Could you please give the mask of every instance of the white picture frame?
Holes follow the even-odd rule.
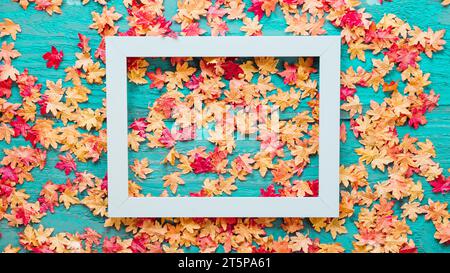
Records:
[[[242,36],[215,37],[205,36],[169,38],[157,37],[120,37],[106,37],[106,75],[107,103],[108,217],[339,217],[339,172],[340,74],[340,50],[341,38],[337,36],[260,36],[256,37]],[[128,192],[128,155],[127,66],[126,57],[209,57],[207,56],[252,57],[264,56],[285,57],[319,57],[319,90],[320,94],[319,113],[319,193],[317,197],[143,197],[129,197]]]

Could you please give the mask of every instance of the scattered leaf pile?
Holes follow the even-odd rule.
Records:
[[[35,78],[26,68],[20,71],[15,67],[22,57],[13,42],[23,34],[20,26],[11,19],[3,18],[0,22],[0,35],[2,42],[0,53],[0,138],[4,147],[0,165],[0,220],[20,229],[18,242],[13,242],[5,248],[5,252],[29,251],[36,252],[181,252],[186,247],[196,247],[203,252],[226,251],[253,252],[417,252],[409,224],[421,217],[435,226],[435,234],[427,234],[446,247],[450,242],[450,216],[447,203],[432,200],[450,191],[450,179],[435,160],[436,152],[431,140],[420,141],[411,134],[400,137],[396,128],[410,125],[411,131],[427,124],[427,114],[437,107],[439,95],[430,88],[430,74],[421,70],[421,58],[431,58],[444,48],[444,30],[421,29],[392,14],[386,14],[378,23],[354,0],[253,0],[248,5],[242,1],[179,1],[176,16],[165,19],[163,1],[125,0],[126,14],[118,14],[111,1],[97,0],[85,6],[104,5],[102,12],[93,11],[90,35],[101,35],[102,43],[92,46],[87,36],[80,34],[75,63],[69,64],[62,48],[40,53],[43,70],[47,66],[65,70],[66,78],[55,81]],[[106,154],[105,107],[93,107],[89,103],[92,85],[104,85],[105,37],[113,35],[160,35],[172,37],[179,35],[200,35],[208,31],[213,35],[227,35],[230,22],[239,23],[243,35],[261,35],[265,32],[263,22],[277,10],[281,10],[287,24],[285,32],[295,35],[326,35],[325,24],[330,24],[342,30],[342,41],[350,58],[365,61],[368,53],[374,54],[371,68],[351,67],[341,73],[341,89],[342,109],[351,120],[341,128],[343,142],[353,134],[361,145],[356,151],[361,162],[341,167],[341,186],[340,216],[336,218],[284,219],[191,219],[187,218],[165,219],[107,219],[107,176],[97,177],[89,171],[78,169],[82,162],[96,162]],[[182,104],[180,97],[175,96],[180,85],[191,85],[194,94],[214,96],[214,92],[226,93],[212,77],[196,78],[185,60],[176,60],[174,73],[157,70],[147,75],[143,60],[133,60],[134,66],[129,72],[130,80],[151,82],[152,87],[169,89],[161,98]],[[81,233],[56,232],[37,223],[60,206],[70,209],[74,205],[87,206],[95,217],[104,219],[104,226],[123,230],[128,236],[105,236],[89,228]],[[174,158],[184,167],[164,180],[166,185],[173,192],[183,183],[180,175],[185,170],[207,171],[210,152],[199,150],[186,158],[171,149],[167,164]],[[42,188],[37,200],[19,186],[24,183],[33,183],[33,173],[55,167],[67,176],[67,181],[48,181]],[[148,137],[143,131],[159,132],[148,142],[169,147],[173,141],[161,125],[148,129],[146,117],[133,125],[132,136],[136,143]],[[210,72],[236,82],[245,80],[251,68],[221,59],[217,66],[223,70]],[[344,248],[339,242],[324,243],[308,231],[311,226],[315,231],[329,233],[333,239],[347,233],[346,222],[352,222],[357,230],[351,247]],[[63,0],[14,0],[25,9],[32,7],[52,15],[64,11]],[[267,161],[243,156],[239,162],[229,163],[237,171],[236,177],[255,168],[264,172]],[[363,108],[358,93],[363,88],[372,92],[386,92],[382,102],[372,101],[367,109]],[[248,102],[257,89],[239,90],[238,85],[234,91],[228,89],[228,97],[237,103]],[[305,82],[290,64],[281,72],[287,84],[297,84],[298,79]],[[131,166],[139,177],[151,176],[148,163],[144,160]],[[369,167],[388,175],[386,180],[369,184]],[[232,190],[230,181],[226,178],[208,182],[213,189]],[[157,104],[152,106],[150,118],[160,118],[168,113]],[[59,152],[58,161],[54,167],[47,163],[49,152]],[[272,227],[282,228],[284,236],[276,238],[267,231]],[[283,99],[284,93],[279,92],[272,99],[278,103],[294,103]],[[401,76],[398,81],[387,80],[387,75],[396,70]],[[270,70],[262,71],[255,61],[261,80],[269,78]],[[17,137],[30,144],[17,147],[12,144]],[[128,21],[128,29],[119,30],[118,20]],[[278,194],[272,186],[262,191],[265,195]],[[433,192],[424,196],[424,187],[432,186]],[[291,168],[298,164],[286,163],[278,169]],[[173,22],[181,27],[181,31],[173,31]],[[212,153],[220,159],[220,150]],[[12,94],[21,101],[11,101]],[[206,84],[213,85],[205,89],[199,87]],[[450,4],[449,0],[443,0],[442,5]],[[275,169],[266,166],[267,172]]]
[[[154,100],[147,116],[135,120],[130,124],[129,145],[131,150],[138,152],[141,145],[145,144],[151,148],[165,148],[169,151],[161,163],[174,166],[178,169],[175,173],[164,176],[164,187],[168,186],[172,194],[176,193],[178,185],[186,183],[180,175],[189,173],[200,174],[206,173],[217,174],[216,179],[206,178],[200,192],[190,192],[191,196],[204,196],[229,195],[238,188],[235,180],[244,181],[256,169],[262,178],[266,177],[267,172],[271,172],[273,184],[269,185],[269,190],[261,189],[261,196],[294,196],[301,197],[318,196],[318,180],[304,181],[297,179],[310,162],[310,157],[318,153],[318,98],[317,81],[310,78],[310,73],[317,73],[313,58],[299,58],[293,63],[285,62],[273,57],[262,57],[242,59],[209,57],[200,59],[198,67],[192,63],[192,58],[170,58],[174,71],[161,71],[160,67],[155,71],[148,72],[149,61],[142,58],[133,58],[128,61],[129,81],[138,84],[148,83],[144,76],[148,76],[157,94],[161,92],[161,96]],[[207,147],[196,145],[195,149],[181,153],[176,150],[176,143],[181,142],[195,142],[201,139],[198,135],[199,129],[208,128],[207,141],[215,146],[207,152]],[[139,180],[145,179],[152,172],[147,157],[141,160],[135,159],[131,169]],[[244,153],[232,157],[237,146],[246,145],[248,138],[259,141],[259,150],[256,154]],[[279,118],[287,108],[294,110],[298,108],[301,103],[311,110],[291,113],[293,118],[283,119]],[[131,181],[132,196],[144,196],[138,190],[140,186]],[[272,78],[277,78],[279,82],[284,82],[284,91],[272,82]],[[163,191],[161,196],[168,196],[167,191]]]

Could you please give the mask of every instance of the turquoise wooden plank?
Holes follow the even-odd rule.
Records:
[[[75,53],[79,51],[77,34],[82,33],[91,39],[90,46],[95,49],[101,41],[94,30],[88,28],[92,21],[91,11],[101,12],[102,7],[91,1],[85,8],[74,1],[68,1],[62,5],[63,14],[50,17],[45,13],[34,10],[32,5],[25,11],[10,1],[0,1],[1,19],[9,18],[20,24],[22,28],[15,43],[22,55],[13,65],[21,71],[26,68],[43,83],[47,80],[55,81],[66,76],[61,68],[75,63]],[[363,5],[376,21],[386,13],[392,13],[405,20],[412,25],[417,25],[423,29],[430,27],[434,30],[447,29],[445,39],[447,43],[446,50],[435,54],[431,60],[424,55],[420,64],[423,70],[431,73],[431,88],[441,95],[440,105],[435,111],[427,114],[428,124],[415,130],[405,126],[398,128],[400,137],[408,133],[422,141],[429,138],[434,144],[437,154],[436,159],[444,169],[450,168],[450,98],[448,74],[450,34],[450,9],[441,7],[439,0],[429,0],[419,1],[409,0],[386,2],[382,5],[376,5],[374,0],[363,1]],[[42,224],[48,227],[54,227],[56,232],[82,232],[85,227],[92,227],[104,236],[120,235],[125,238],[131,236],[122,230],[118,231],[103,227],[104,218],[93,216],[85,206],[77,205],[67,210],[62,207],[57,208],[55,214],[50,214],[43,218]],[[413,232],[412,236],[420,252],[450,252],[449,246],[440,245],[433,237],[435,230],[431,223],[420,218],[414,223],[407,221]],[[31,196],[31,200],[36,200],[42,186],[48,179],[58,183],[65,183],[66,176],[55,168],[57,152],[53,151],[49,153],[47,168],[42,171],[32,171],[36,181],[26,183],[18,187],[27,191]],[[290,35],[283,33],[286,25],[281,11],[278,7],[270,18],[262,18],[263,35]],[[47,69],[41,55],[49,50],[52,44],[65,53],[64,59],[59,70]],[[358,158],[352,151],[361,145],[349,132],[348,142],[341,145],[341,163],[345,165],[357,162]],[[24,228],[10,228],[3,219],[0,223],[0,232],[3,236],[0,240],[0,249],[9,244],[18,245],[18,233]],[[345,223],[349,233],[338,236],[336,241],[341,243],[347,251],[351,251],[353,235],[357,233],[354,223],[357,219],[358,211]],[[102,178],[106,171],[106,160],[103,156],[96,164],[77,162],[80,171],[87,170]],[[100,107],[105,94],[101,90],[104,86],[90,86],[92,93],[89,97],[89,102],[83,105],[93,108]],[[358,87],[358,95],[366,108],[371,99],[381,101],[385,95],[381,92],[375,92]],[[434,194],[426,181],[416,178],[422,182],[425,192],[425,198],[446,202],[450,201],[449,195]],[[333,242],[329,233],[316,233],[306,220],[304,233],[309,233],[312,238],[318,238],[323,242]],[[350,61],[347,53],[342,51],[342,69],[352,66],[370,67],[370,53],[366,63]],[[369,170],[369,182],[373,184],[386,179],[386,173]],[[165,18],[171,18],[176,12],[176,1],[166,1]],[[0,148],[11,148],[15,146],[29,146],[21,137],[13,140],[11,144],[0,142]],[[230,35],[243,35],[239,30],[243,22],[230,22]],[[276,237],[284,235],[278,219],[273,228],[266,229]],[[114,3],[118,11],[126,17],[126,11],[120,1],[109,1]],[[122,18],[118,23],[122,32],[127,29],[126,19]],[[325,27],[329,34],[339,33],[328,23]],[[11,101],[20,99],[15,91]],[[342,120],[349,127],[348,118],[344,115]],[[208,30],[204,19],[200,26]],[[174,24],[173,30],[178,31],[181,26]],[[394,71],[389,77],[399,78]],[[1,41],[11,41],[11,38],[1,38]],[[199,251],[195,248],[190,248],[185,251]],[[400,211],[397,204],[396,213]],[[0,150],[0,157],[4,152]],[[246,0],[247,6],[250,1]]]

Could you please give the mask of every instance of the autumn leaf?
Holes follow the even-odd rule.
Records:
[[[21,32],[21,27],[17,24],[16,24],[11,20],[7,18],[5,18],[3,22],[0,22],[0,37],[3,37],[7,35],[11,35],[12,39],[15,40],[16,40],[16,34],[19,32]]]
[[[136,177],[138,177],[142,179],[146,179],[148,174],[152,173],[154,171],[150,168],[148,168],[149,164],[149,162],[147,158],[145,158],[141,160],[136,159],[134,160],[134,164],[130,166],[130,169],[134,172]]]
[[[181,172],[175,172],[173,173],[172,173],[163,177],[164,184],[162,185],[165,187],[169,187],[171,191],[171,192],[175,194],[179,185],[184,185],[185,183],[183,179],[179,177],[180,173]]]
[[[64,55],[62,50],[58,52],[56,48],[53,45],[50,52],[46,52],[43,56],[43,59],[47,61],[46,65],[48,69],[49,68],[54,67],[54,69],[58,69],[59,66],[62,61]]]

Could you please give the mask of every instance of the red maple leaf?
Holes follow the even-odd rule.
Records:
[[[343,100],[347,100],[348,97],[354,97],[352,96],[356,93],[356,89],[344,87],[343,86],[340,90],[340,99]]]
[[[12,80],[9,78],[3,81],[0,81],[0,97],[4,97],[9,98],[11,96]]]
[[[64,170],[65,174],[68,175],[73,171],[76,172],[77,167],[75,162],[70,153],[66,153],[66,156],[60,155],[58,157],[60,161],[55,165],[55,169],[56,168],[60,170]]]
[[[433,189],[432,191],[435,193],[445,193],[450,191],[450,177],[445,178],[443,175],[439,175],[435,180],[429,182]]]
[[[203,189],[198,192],[191,192],[189,195],[192,197],[206,197],[207,195],[207,193],[205,189]]]
[[[27,135],[25,136],[25,140],[29,141],[32,145],[34,147],[35,147],[39,140],[39,136],[38,131],[34,130],[36,129],[31,128],[31,129],[27,131]]]
[[[64,56],[63,51],[58,52],[56,48],[53,45],[50,52],[46,52],[43,56],[43,59],[47,61],[47,65],[46,63],[47,68],[51,68],[53,65],[54,69],[58,69],[59,66],[62,61],[63,57]]]
[[[351,11],[347,11],[341,20],[341,26],[354,27],[362,26],[363,24],[361,18],[362,20],[362,14],[359,13],[355,10],[349,10]]]
[[[224,68],[224,77],[226,80],[230,80],[234,78],[237,79],[239,78],[239,74],[240,74],[244,73],[243,69],[236,63],[232,61],[225,61],[221,66],[223,70]]]
[[[306,193],[305,197],[316,197],[318,196],[319,188],[319,182],[316,178],[316,180],[308,181],[307,182],[310,188],[313,193],[311,194]]]
[[[267,189],[260,188],[260,196],[265,197],[280,197],[281,195],[276,193],[275,190],[275,188],[273,184],[272,184],[268,186]]]
[[[150,88],[154,88],[161,89],[164,87],[165,79],[166,78],[165,74],[161,72],[161,68],[157,68],[155,72],[148,72],[147,75],[151,81]]]
[[[145,253],[147,252],[147,248],[146,246],[149,242],[149,235],[145,233],[141,233],[143,234],[138,235],[132,239],[131,247],[130,247],[133,253]]]
[[[406,246],[402,248],[399,251],[399,253],[418,253],[417,247],[410,246]],[[381,1],[383,0],[379,0]]]
[[[262,6],[264,2],[265,1],[259,0],[252,0],[252,5],[248,8],[248,12],[251,12],[255,14],[258,18],[260,20],[262,19],[264,15],[264,11],[262,10]]]
[[[214,166],[213,165],[210,158],[208,157],[203,157],[195,153],[194,160],[190,165],[193,170],[194,173],[196,174],[205,173],[213,171]]]
[[[24,137],[26,137],[29,130],[30,130],[31,126],[27,124],[25,120],[22,117],[18,116],[17,116],[15,120],[11,121],[10,124],[13,127],[14,131],[14,137],[19,137],[17,136],[21,135]]]

